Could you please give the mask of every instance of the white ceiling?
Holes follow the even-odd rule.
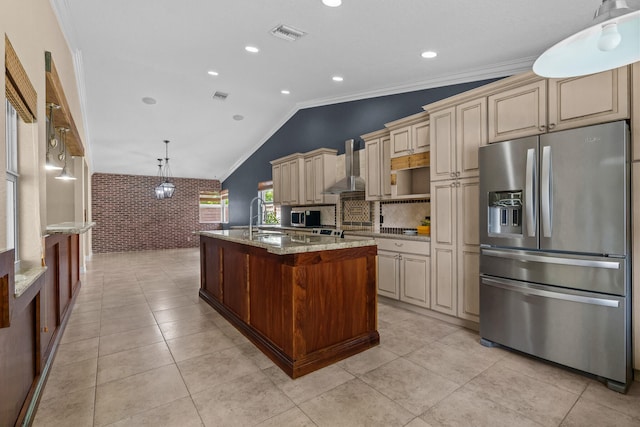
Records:
[[[76,61],[86,135],[84,142],[93,172],[144,175],[156,175],[158,157],[165,157],[163,140],[168,139],[173,176],[223,180],[300,108],[507,75],[530,69],[534,59],[551,45],[588,25],[601,0],[447,0],[345,0],[340,8],[328,8],[318,0],[51,0]],[[307,35],[294,43],[271,36],[269,31],[280,23],[306,31]],[[225,102],[211,99],[215,90],[230,94]],[[428,60],[419,55],[426,50],[435,50],[439,57]],[[246,45],[259,46],[260,52],[253,55],[243,50]],[[157,99],[155,106],[142,103],[143,96]],[[344,76],[343,83],[332,82],[332,75]],[[220,73],[216,78],[206,74],[209,69]],[[234,115],[244,115],[243,121],[233,120]],[[281,95],[283,88],[291,91],[291,95]]]

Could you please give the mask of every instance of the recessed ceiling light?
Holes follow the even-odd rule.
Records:
[[[342,1],[340,0],[322,0],[322,3],[327,6],[332,7],[337,7],[341,5]]]
[[[259,51],[259,49],[257,47],[253,46],[245,46],[245,50],[251,53],[258,53]]]
[[[332,79],[333,81],[338,82],[342,82],[344,80],[343,77],[339,76],[333,76]]]
[[[157,102],[154,98],[150,97],[143,97],[142,100],[143,103],[150,105],[156,104]]]
[[[420,55],[424,58],[435,58],[437,55],[438,54],[434,51],[425,51]]]
[[[281,94],[288,95],[290,94],[290,91],[288,90],[281,90]]]
[[[210,69],[207,73],[212,76],[218,76],[219,74],[218,72],[211,70]]]
[[[240,121],[244,119],[244,116],[240,115],[239,116],[238,114],[233,116],[233,119],[237,121]]]

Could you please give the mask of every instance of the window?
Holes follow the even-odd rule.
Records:
[[[18,116],[16,110],[8,100],[6,102],[6,177],[7,199],[7,238],[6,245],[7,249],[15,249],[15,257],[16,263],[19,259],[18,252],[18,151]]]
[[[229,223],[229,207],[228,190],[223,190],[221,191],[201,191],[199,195],[199,223]]]
[[[261,224],[279,224],[281,220],[280,206],[274,205],[273,198],[273,181],[266,181],[258,183],[258,195],[264,202],[264,208],[262,208],[259,217],[262,219]]]

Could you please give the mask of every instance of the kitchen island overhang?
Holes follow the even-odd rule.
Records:
[[[251,240],[244,230],[200,231],[201,277],[200,297],[214,308],[286,373],[294,379],[380,344],[377,330],[377,246],[373,239],[346,240],[334,237],[264,233]]]

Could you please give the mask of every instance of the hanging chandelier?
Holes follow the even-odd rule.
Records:
[[[54,124],[53,112],[61,107],[54,103],[47,103],[49,110],[49,118],[48,129],[47,142],[45,170],[61,170],[62,168],[54,162],[53,157],[52,159],[51,149],[55,148],[58,144],[58,141]]]
[[[171,171],[169,166],[168,147],[169,141],[164,139],[165,147],[165,163],[163,169],[162,163],[162,159],[158,159],[159,163],[159,168],[158,175],[162,182],[157,186],[156,186],[154,191],[155,193],[156,199],[160,199],[171,198],[175,191],[175,185],[171,181]]]

